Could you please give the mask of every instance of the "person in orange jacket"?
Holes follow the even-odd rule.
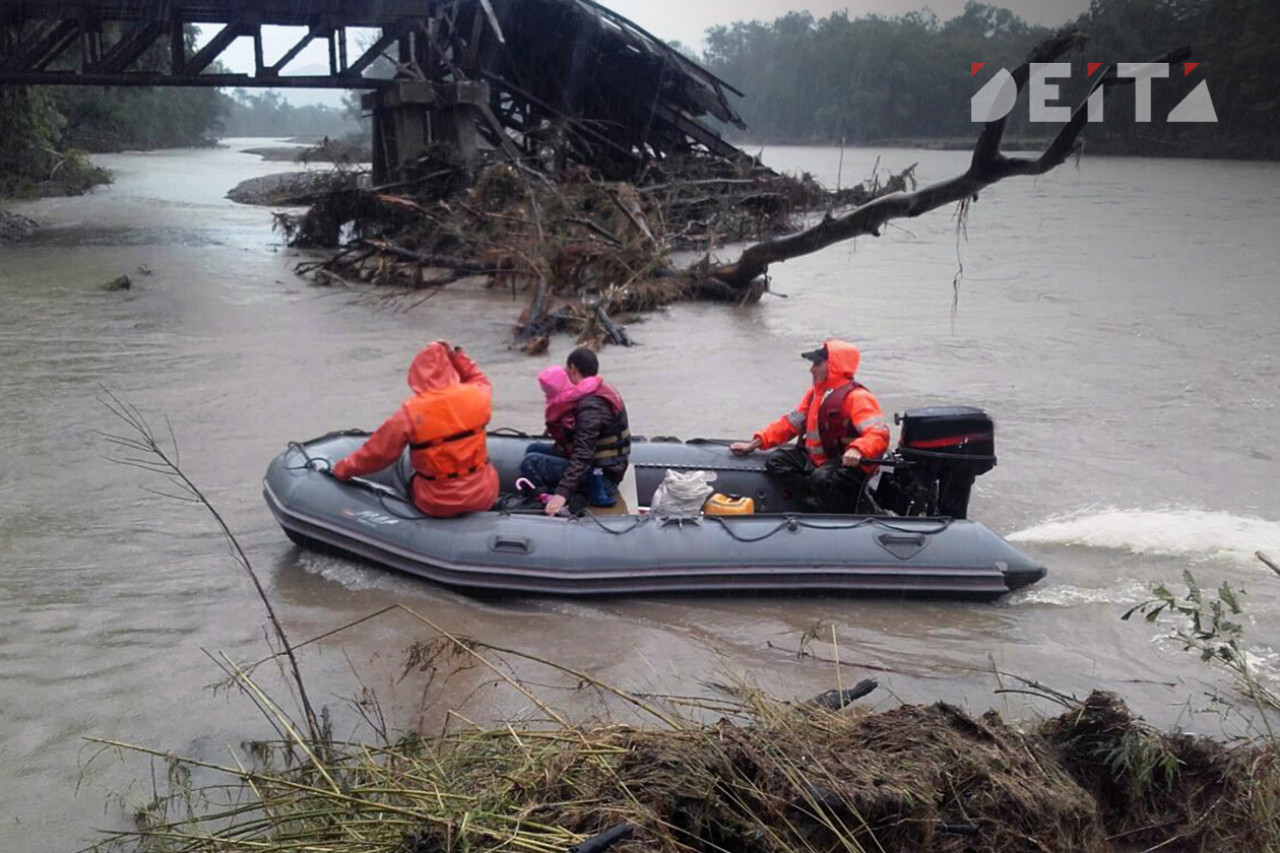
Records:
[[[796,446],[770,454],[765,470],[809,492],[815,508],[827,512],[859,512],[860,499],[867,480],[877,468],[864,460],[880,458],[889,446],[890,434],[883,412],[874,395],[854,378],[860,362],[860,352],[852,343],[828,338],[820,348],[801,354],[811,362],[812,385],[795,409],[753,435],[752,441],[731,444],[732,452],[741,455],[778,446],[794,437],[803,436]]]
[[[444,518],[492,508],[499,493],[499,476],[487,456],[485,429],[491,417],[491,382],[463,351],[441,340],[425,346],[412,361],[407,379],[414,394],[353,453],[333,466],[333,475],[341,480],[378,471],[397,461],[406,447],[410,448],[410,461],[414,470],[409,490],[416,507],[429,516]]]

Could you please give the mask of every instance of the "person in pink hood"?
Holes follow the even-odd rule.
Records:
[[[538,378],[547,400],[545,418],[547,431],[555,443],[536,443],[529,446],[520,466],[520,475],[552,494],[546,505],[547,514],[556,514],[574,493],[585,493],[592,505],[609,506],[616,502],[608,482],[621,483],[629,464],[630,434],[625,406],[619,394],[598,376],[598,359],[593,351],[579,347],[570,354],[564,367],[554,366],[541,371]]]
[[[499,476],[487,457],[485,429],[491,417],[491,383],[474,361],[461,351],[442,340],[425,346],[414,358],[406,378],[414,394],[366,440],[363,446],[333,467],[334,476],[342,480],[378,471],[397,461],[407,446],[414,471],[409,490],[416,506],[427,515],[444,518],[492,508],[499,492]]]

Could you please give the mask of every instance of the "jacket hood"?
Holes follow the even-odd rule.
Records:
[[[446,387],[459,383],[461,378],[453,364],[446,346],[438,342],[433,342],[422,349],[413,359],[408,372],[407,381],[410,388],[417,394]]]
[[[573,386],[565,368],[559,365],[553,365],[542,370],[538,375],[538,382],[549,404],[555,397]]]
[[[824,342],[828,353],[828,380],[840,379],[841,384],[853,378],[860,364],[860,352],[856,346],[850,343],[835,339],[829,339]]]

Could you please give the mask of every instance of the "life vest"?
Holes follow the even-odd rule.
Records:
[[[848,444],[860,435],[858,428],[845,416],[844,405],[846,399],[854,390],[866,387],[852,380],[831,391],[820,404],[818,415],[819,438],[824,456],[828,460],[842,456]]]
[[[593,466],[611,467],[616,466],[620,458],[624,463],[629,457],[631,434],[624,404],[620,396],[610,385],[602,384],[596,393],[591,395],[605,400],[615,415],[597,439],[593,454]],[[571,456],[574,430],[565,426],[563,419],[555,422],[548,422],[545,430],[565,456]]]
[[[593,465],[609,468],[617,466],[619,462],[624,464],[628,461],[631,442],[629,424],[624,402],[616,390],[606,383],[601,385],[595,395],[605,399],[614,415],[597,440],[593,456]]]
[[[491,417],[491,399],[487,389],[471,383],[461,383],[421,393],[403,403],[413,424],[410,439],[410,459],[417,475],[429,480],[459,478],[478,472],[488,464],[485,429]]]
[[[593,462],[598,465],[611,466],[620,458],[625,461],[629,458],[630,444],[630,432],[625,415],[620,418],[616,417],[611,424],[610,434],[602,436],[598,439],[593,456]]]

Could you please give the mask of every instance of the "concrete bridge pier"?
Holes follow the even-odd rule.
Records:
[[[373,181],[375,186],[407,179],[412,165],[433,145],[443,145],[449,150],[451,158],[470,171],[479,163],[480,141],[477,129],[478,109],[489,102],[489,85],[484,82],[433,83],[426,81],[404,81],[362,97],[364,109],[373,111]]]

